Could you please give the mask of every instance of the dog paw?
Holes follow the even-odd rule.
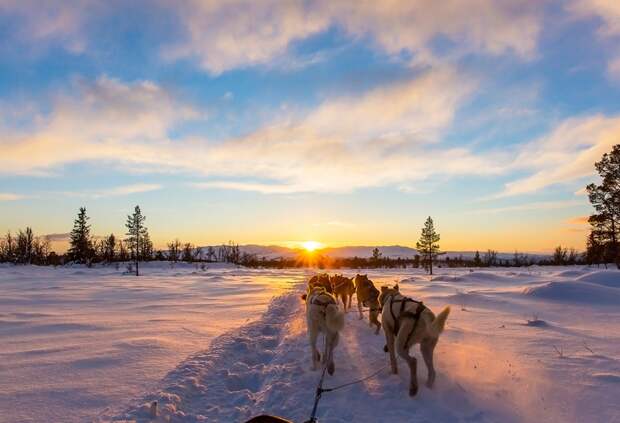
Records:
[[[385,346],[384,344],[383,350],[384,352],[388,352],[389,351],[388,348],[387,343]]]
[[[328,366],[327,370],[329,375],[333,375],[335,370],[335,366],[334,363],[330,363]]]
[[[413,397],[417,394],[418,390],[418,386],[416,385],[414,386],[410,386],[409,393],[410,396]]]

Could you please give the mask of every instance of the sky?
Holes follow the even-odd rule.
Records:
[[[37,0],[0,0],[0,232],[31,226],[37,234],[52,234],[61,243],[81,205],[87,208],[94,235],[123,234],[126,216],[139,203],[157,248],[176,238],[200,245],[228,242],[291,245],[312,239],[325,245],[415,245],[426,216],[433,216],[445,249],[545,252],[559,244],[580,249],[584,247],[590,209],[583,187],[596,179],[593,163],[620,141],[620,3],[615,0],[473,0],[343,1],[313,0],[215,1],[199,0],[169,1],[71,0],[44,3]]]

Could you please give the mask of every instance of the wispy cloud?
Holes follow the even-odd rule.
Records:
[[[611,78],[620,81],[620,41],[620,3],[616,0],[573,0],[566,2],[566,9],[575,16],[579,18],[594,18],[599,22],[598,33],[601,39],[610,43],[610,57],[608,62],[607,71]]]
[[[607,117],[602,115],[594,115],[585,117],[571,118],[562,122],[547,135],[518,147],[519,151],[511,167],[534,171],[531,175],[506,184],[504,191],[495,197],[504,197],[534,192],[555,184],[563,184],[594,175],[594,163],[599,160],[603,154],[610,151],[612,146],[620,142],[620,116]]]
[[[197,182],[188,184],[192,187],[199,189],[219,189],[245,191],[252,191],[267,194],[288,194],[300,191],[298,187],[286,185],[246,182],[222,181],[209,181],[207,182]]]
[[[588,222],[589,216],[577,216],[567,220],[566,223],[573,225],[584,225],[588,224]]]
[[[127,185],[114,187],[105,189],[96,190],[68,191],[62,192],[59,194],[71,197],[83,197],[96,199],[101,198],[118,196],[122,196],[159,190],[163,187],[158,184],[133,184],[131,185]]]
[[[202,118],[202,114],[152,82],[142,81],[128,84],[104,77],[91,84],[79,82],[76,94],[58,96],[51,113],[41,116],[34,127],[26,131],[3,133],[5,143],[0,161],[1,172],[7,173],[48,171],[69,163],[89,161],[100,163],[118,163],[130,170],[140,169],[153,172],[192,172],[198,175],[219,178],[218,182],[201,183],[195,187],[233,189],[266,193],[321,192],[338,192],[391,184],[402,186],[439,174],[445,176],[494,174],[503,171],[503,163],[491,154],[478,155],[464,147],[441,146],[441,135],[452,123],[457,108],[473,91],[475,84],[450,68],[437,68],[410,79],[381,86],[357,96],[332,98],[298,118],[285,117],[263,126],[245,136],[217,141],[202,137],[170,139],[169,134],[188,119]],[[114,192],[101,195],[120,195]]]
[[[302,40],[336,26],[355,39],[369,38],[377,49],[390,54],[398,55],[408,50],[417,62],[436,63],[438,53],[431,48],[432,41],[438,37],[446,37],[455,43],[451,54],[474,51],[495,54],[511,52],[521,57],[533,57],[542,23],[542,14],[536,1],[522,0],[507,2],[488,0],[437,2],[433,0],[376,2],[313,0],[296,0],[284,2],[276,0],[253,2],[238,0],[222,2],[207,2],[195,0],[186,2],[176,10],[186,34],[185,39],[167,46],[163,51],[164,57],[170,60],[194,57],[204,69],[216,74],[230,69],[260,64],[268,64],[290,54],[290,47],[295,41]]]
[[[511,206],[494,208],[489,208],[473,210],[471,213],[478,214],[499,214],[513,212],[541,210],[548,210],[568,208],[582,206],[584,205],[584,201],[571,200],[567,201],[559,201],[537,202],[521,204]]]
[[[95,0],[71,0],[60,2],[43,2],[35,0],[0,0],[0,14],[10,16],[14,25],[14,30],[7,34],[12,41],[28,42],[32,46],[40,47],[42,44],[53,43],[61,46],[68,51],[74,53],[81,53],[86,49],[88,36],[87,31],[87,22],[94,16],[101,16],[105,10],[102,3]]]
[[[26,196],[24,195],[12,193],[0,192],[0,201],[15,201],[20,200],[26,198]]]

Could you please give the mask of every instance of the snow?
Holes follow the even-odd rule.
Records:
[[[122,275],[126,267],[66,268],[12,266],[0,268],[0,422],[82,422],[94,418],[108,407],[123,407],[127,401],[151,389],[186,356],[207,347],[212,339],[257,317],[272,298],[304,278],[304,273],[281,271],[274,272],[211,266],[204,272],[192,265],[178,264],[172,269],[168,263],[141,266],[144,276]]]
[[[241,422],[254,415],[271,412],[301,423],[308,419],[320,373],[311,371],[303,304],[299,297],[311,270],[256,270],[222,267],[202,270],[186,265],[153,264],[141,278],[121,275],[123,269],[0,267],[0,410],[0,422],[103,422],[127,420],[141,422]],[[335,353],[336,373],[326,378],[325,387],[333,387],[380,371],[377,376],[355,385],[324,394],[317,411],[320,422],[432,421],[437,422],[609,422],[620,417],[620,332],[619,271],[574,266],[519,269],[439,269],[433,279],[416,269],[364,270],[377,285],[400,282],[401,290],[437,311],[449,303],[454,306],[436,350],[437,382],[432,391],[422,385],[417,397],[409,398],[406,364],[399,361],[400,375],[388,375],[383,333],[375,337],[366,320],[359,321],[356,308],[346,315],[346,325]],[[422,383],[427,373],[417,350],[419,360],[418,377]],[[151,402],[158,401],[159,417],[151,418]],[[337,273],[356,274],[342,269]]]

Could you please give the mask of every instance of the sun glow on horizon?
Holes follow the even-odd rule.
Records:
[[[313,252],[318,249],[323,247],[323,244],[319,242],[313,241],[306,241],[301,244],[304,249],[308,252]]]

